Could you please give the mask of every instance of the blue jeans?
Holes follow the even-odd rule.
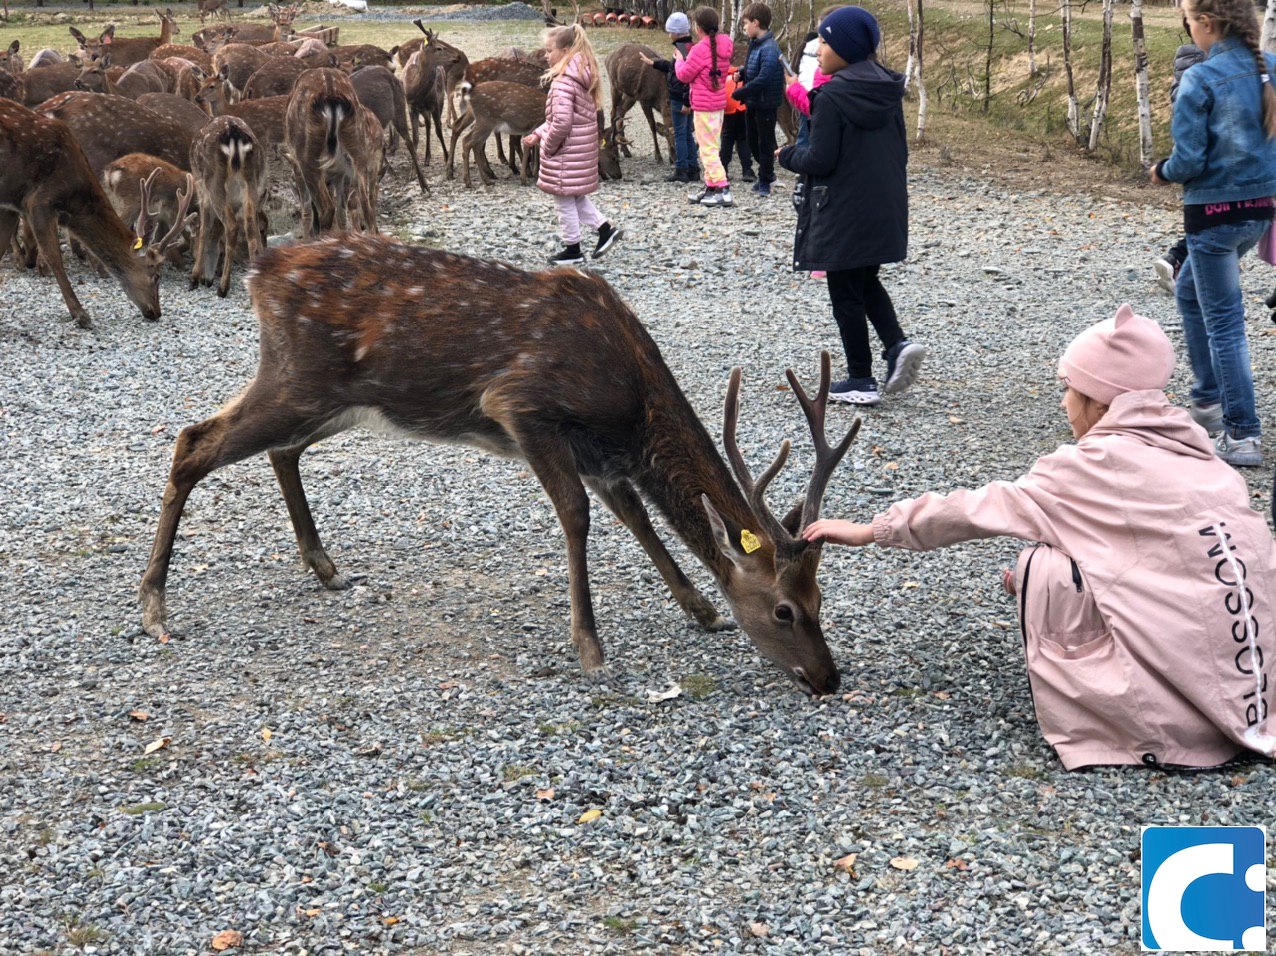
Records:
[[[1265,220],[1219,225],[1187,236],[1188,256],[1175,283],[1177,304],[1183,323],[1188,354],[1194,378],[1190,399],[1199,406],[1221,402],[1225,429],[1234,439],[1261,435],[1256,408],[1240,282],[1239,259],[1254,247],[1268,224]]]
[[[799,121],[796,145],[800,147],[804,147],[809,145],[810,128],[810,121],[808,115],[799,113]]]
[[[691,113],[683,114],[682,109],[686,104],[682,101],[671,98],[670,105],[673,122],[676,168],[693,169],[699,165],[697,145],[694,138],[693,117]]]

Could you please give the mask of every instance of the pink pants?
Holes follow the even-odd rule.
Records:
[[[582,224],[595,230],[607,221],[595,207],[588,195],[576,196],[555,196],[555,201],[564,243],[568,245],[580,242]]]

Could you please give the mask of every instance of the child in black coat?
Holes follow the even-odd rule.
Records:
[[[781,166],[803,176],[803,192],[795,239],[794,268],[805,271],[826,270],[831,304],[847,356],[848,378],[831,385],[830,400],[869,406],[880,404],[880,393],[899,393],[910,386],[926,353],[924,347],[909,341],[899,324],[891,299],[878,277],[880,265],[904,260],[907,248],[907,149],[902,107],[904,77],[875,63],[874,54],[881,37],[877,22],[869,12],[854,6],[835,10],[820,25],[820,69],[832,78],[811,93],[810,145],[786,147],[777,152]],[[880,392],[872,373],[873,356],[867,334],[870,321],[882,343],[887,372]]]

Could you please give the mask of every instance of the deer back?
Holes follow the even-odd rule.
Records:
[[[96,180],[108,163],[131,152],[142,152],[160,157],[182,168],[188,168],[190,136],[182,126],[125,97],[110,94],[76,93],[60,97],[43,106],[42,113],[67,124],[82,149]]]
[[[510,46],[502,49],[498,54],[499,58],[519,60],[534,65],[543,73],[548,69],[548,58],[543,48],[537,48],[531,51],[515,46]]]
[[[171,92],[172,87],[169,75],[153,61],[143,60],[127,68],[124,73],[115,83],[115,92],[134,100],[146,93],[160,93]]]
[[[82,70],[81,64],[77,61],[38,67],[27,70],[22,76],[26,90],[23,104],[29,107],[35,107],[58,94],[73,90]]]
[[[351,83],[361,104],[372,111],[376,116],[382,128],[388,128],[400,117],[406,117],[406,101],[404,87],[387,67],[381,65],[361,67],[350,75]]]
[[[191,143],[191,166],[202,211],[219,214],[227,206],[238,209],[249,199],[255,207],[266,181],[267,167],[266,153],[248,124],[240,118],[226,115],[212,119]]]
[[[493,81],[476,86],[468,92],[467,102],[475,118],[476,136],[483,138],[493,131],[521,135],[528,133],[545,121],[546,94],[542,91],[521,84],[499,81]]]
[[[175,57],[186,60],[198,66],[206,74],[214,73],[212,56],[203,50],[191,45],[173,44],[164,44],[152,51],[150,58],[154,60],[161,60]]]
[[[473,86],[477,86],[483,83],[496,81],[514,83],[538,89],[542,88],[542,79],[544,71],[533,64],[518,59],[499,58],[488,58],[471,63],[465,72],[465,80]]]
[[[270,97],[290,94],[300,77],[310,68],[305,62],[289,56],[283,56],[271,59],[253,72],[243,89],[243,99],[249,99]]]
[[[267,54],[262,53],[257,47],[238,42],[225,45],[217,50],[212,59],[214,73],[223,76],[224,81],[239,95],[243,92],[249,79],[256,70],[273,59]]]
[[[661,55],[650,47],[634,43],[624,43],[606,58],[606,68],[613,95],[619,92],[637,101],[655,105],[667,97],[667,80],[665,75],[643,62],[641,53],[655,59]]]
[[[391,55],[384,49],[372,44],[356,44],[354,45],[339,45],[328,50],[337,56],[339,66],[348,72],[352,72],[360,67],[377,65],[389,68],[393,62]]]
[[[5,72],[15,75],[22,73],[24,69],[23,58],[19,55],[20,41],[16,39],[11,42],[7,48],[0,48],[0,72]]]
[[[43,48],[34,55],[28,65],[28,69],[65,63],[68,59],[60,52],[51,48]]]
[[[161,116],[181,126],[192,137],[209,122],[209,115],[188,99],[174,93],[147,93],[138,97],[137,102],[141,105]]]

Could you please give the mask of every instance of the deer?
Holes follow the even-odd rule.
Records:
[[[675,156],[672,135],[673,127],[666,76],[642,61],[642,54],[655,59],[660,56],[652,48],[634,43],[623,43],[606,58],[606,68],[612,93],[612,127],[620,138],[619,143],[626,156],[631,155],[623,135],[623,123],[626,113],[636,104],[640,105],[651,129],[657,163],[662,161],[658,128],[653,113],[658,109],[662,118],[662,127],[668,148],[669,161],[673,163]]]
[[[177,216],[178,223],[164,236],[147,241],[149,216],[141,215],[132,231],[120,220],[68,125],[41,115],[14,102],[0,99],[0,251],[9,248],[21,214],[33,235],[36,247],[53,274],[72,318],[80,328],[91,328],[90,316],[75,294],[62,259],[58,231],[60,224],[89,249],[148,321],[160,319],[159,283],[166,252],[190,223],[185,217],[191,197],[188,192]]]
[[[23,104],[30,108],[36,107],[58,94],[74,90],[76,82],[82,70],[81,60],[77,57],[64,63],[31,68],[22,74],[25,90]]]
[[[151,53],[150,60],[160,60],[174,58],[188,61],[199,67],[206,74],[211,75],[214,71],[212,64],[212,55],[205,51],[194,46],[170,43],[159,47]]]
[[[114,24],[108,26],[96,40],[89,40],[77,29],[71,26],[70,31],[87,57],[92,59],[109,50],[114,63],[119,66],[127,67],[147,59],[154,50],[172,41],[172,37],[180,32],[171,9],[167,8],[158,14],[161,24],[160,37],[128,38],[116,38]]]
[[[138,97],[137,103],[181,127],[192,138],[209,122],[209,115],[190,100],[173,93],[147,93]]]
[[[545,121],[546,93],[512,82],[492,81],[463,92],[463,100],[471,120],[467,123],[463,120],[453,129],[453,150],[448,169],[448,179],[454,178],[453,165],[456,158],[456,136],[459,129],[465,129],[465,137],[460,148],[464,164],[464,181],[467,188],[472,186],[470,174],[470,157],[472,152],[483,184],[491,186],[496,180],[486,158],[484,148],[488,138],[493,132],[522,137],[539,126]],[[523,150],[519,181],[526,186],[530,150]]]
[[[228,44],[217,50],[212,59],[213,65],[213,73],[219,76],[227,88],[228,94],[234,102],[240,99],[249,79],[256,70],[275,59],[252,45],[237,42]]]
[[[301,75],[311,68],[305,62],[290,56],[276,56],[267,61],[253,72],[242,89],[242,100],[290,95]]]
[[[396,144],[396,138],[403,140],[421,191],[427,194],[429,190],[408,128],[406,92],[403,85],[388,68],[380,65],[362,67],[351,74],[350,79],[360,103],[375,114],[382,130],[389,130],[391,147]]]
[[[282,96],[230,103],[220,80],[216,76],[206,80],[195,97],[195,104],[211,116],[230,115],[245,119],[261,144],[286,150],[288,141],[286,133],[285,120],[290,97]]]
[[[190,282],[190,288],[212,284],[220,247],[223,265],[216,293],[223,298],[228,294],[233,263],[241,231],[246,238],[250,260],[264,248],[264,238],[258,222],[258,210],[267,180],[267,156],[247,123],[237,117],[221,116],[212,120],[192,142],[191,165],[199,201],[199,227]]]
[[[23,76],[0,71],[0,98],[5,98],[22,104],[26,98],[26,84]]]
[[[410,147],[415,156],[419,141],[419,116],[424,127],[426,143],[425,160],[428,165],[431,157],[431,123],[438,138],[444,162],[448,160],[448,148],[443,136],[442,117],[446,95],[446,68],[440,64],[428,68],[425,64],[425,54],[420,50],[412,54],[403,70],[402,81],[405,93],[406,106],[411,125]]]
[[[382,236],[350,235],[267,250],[255,261],[246,284],[260,328],[260,354],[256,377],[214,416],[182,429],[176,441],[151,554],[138,591],[146,633],[158,638],[169,634],[165,590],[179,522],[192,490],[207,474],[266,451],[286,503],[303,561],[328,590],[350,586],[323,546],[302,484],[299,462],[307,447],[359,424],[431,441],[464,443],[526,462],[553,504],[565,535],[571,608],[570,636],[586,679],[604,681],[610,678],[593,610],[586,559],[591,489],[638,540],[685,614],[708,631],[722,630],[728,623],[678,566],[650,522],[645,497],[714,577],[736,620],[761,654],[807,694],[832,694],[841,681],[820,625],[821,596],[816,576],[823,548],[803,541],[800,531],[818,517],[825,486],[860,429],[858,420],[834,447],[824,437],[831,361],[821,355],[819,389],[809,397],[791,368],[786,374],[813,436],[815,463],[803,501],[780,520],[770,511],[764,493],[790,455],[787,439],[766,471],[755,480],[735,440],[742,372],[736,367],[728,379],[723,428],[725,463],[641,321],[602,277],[566,269],[531,274],[500,263],[407,245]]]
[[[466,68],[464,81],[457,87],[463,100],[468,90],[484,82],[499,81],[516,83],[538,89],[544,89],[543,76],[544,70],[525,60],[496,57],[473,62]],[[517,137],[510,136],[510,152],[508,161],[499,134],[496,138],[498,160],[503,164],[507,163],[515,170],[514,160],[522,150]],[[453,128],[453,143],[468,121],[465,115]]]
[[[34,55],[27,67],[29,69],[37,67],[53,65],[67,62],[67,58],[60,52],[51,48],[43,48]]]
[[[220,18],[230,20],[230,15],[226,0],[198,0],[197,5],[201,27],[209,17]]]
[[[14,39],[7,48],[0,49],[0,72],[8,73],[16,76],[24,71],[24,62],[19,53],[20,47],[20,40]]]
[[[135,222],[139,219],[144,203],[149,218],[160,232],[167,232],[182,219],[178,214],[183,194],[190,198],[194,187],[191,175],[159,158],[140,153],[133,153],[116,160],[107,166],[102,175],[101,182],[113,208],[123,222]],[[179,241],[166,249],[168,261],[175,264],[180,263],[185,237],[184,232]]]
[[[111,56],[109,52],[84,67],[76,81],[77,89],[88,92],[105,93],[121,96],[134,100],[147,93],[165,93],[171,90],[167,74],[151,61],[142,61],[128,68],[116,80],[110,76]]]
[[[278,6],[270,3],[268,10],[272,25],[239,23],[235,28],[234,42],[259,45],[287,40],[293,35],[293,24],[299,12],[299,6]]]
[[[445,67],[446,75],[445,83],[446,87],[449,125],[455,124],[457,117],[454,93],[463,78],[469,64],[468,57],[457,48],[439,39],[437,34],[425,28],[421,19],[412,21],[424,35],[424,41],[420,48],[426,55],[427,66],[435,62],[441,63]],[[409,49],[407,56],[414,52]]]
[[[141,152],[160,157],[181,168],[188,168],[190,136],[182,125],[124,97],[110,94],[77,92],[60,95],[40,105],[39,113],[60,120],[71,128],[96,178],[109,162],[129,153]]]
[[[390,68],[394,61],[390,53],[384,49],[372,44],[355,44],[353,45],[341,45],[331,48],[328,52],[337,56],[339,67],[351,73],[362,67],[376,65],[384,66]]]
[[[366,141],[367,126],[356,94],[348,76],[340,70],[326,68],[307,72],[293,90],[285,115],[285,133],[296,175],[298,194],[301,198],[303,237],[312,238],[333,228],[347,229],[348,207],[352,198],[363,205],[364,196],[359,189],[366,152],[375,147]],[[382,137],[378,123],[376,139],[378,148]]]

